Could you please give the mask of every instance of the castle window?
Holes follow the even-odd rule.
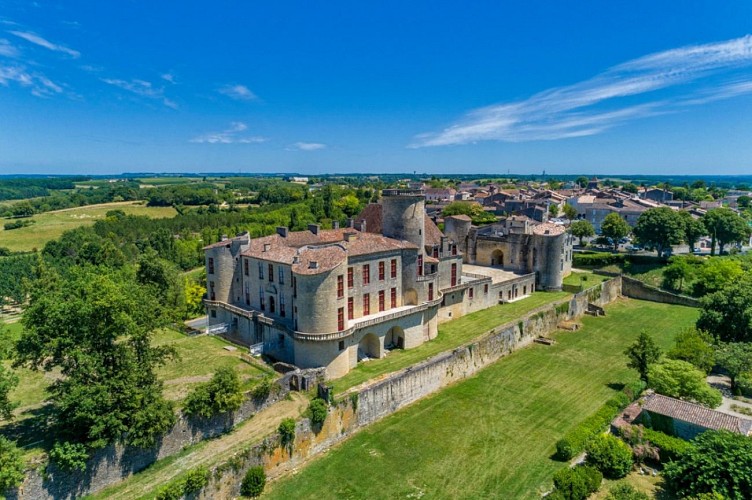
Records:
[[[344,296],[344,276],[342,275],[338,275],[337,278],[337,298],[343,298]]]
[[[258,262],[258,271],[259,279],[263,280],[264,279],[264,275],[263,264],[260,262]]]
[[[281,266],[279,266],[278,269],[278,281],[280,285],[283,285],[284,283],[284,268]]]
[[[354,286],[354,272],[352,267],[348,267],[347,272],[347,284],[348,288],[353,288]]]
[[[370,314],[370,294],[367,293],[363,295],[363,315],[366,316]]]
[[[417,264],[418,266],[418,276],[423,276],[423,255],[421,254],[419,255],[418,256]]]
[[[216,318],[216,310],[212,309],[211,311],[210,309],[210,314],[212,318]]]
[[[297,280],[295,276],[293,276],[291,282],[292,280],[293,292],[293,298],[297,298]]]
[[[362,273],[363,285],[368,285],[370,282],[370,266],[369,264],[365,264],[362,269]]]
[[[275,281],[274,280],[274,274],[273,269],[274,269],[272,264],[268,264],[268,280],[271,282]]]
[[[270,294],[269,301],[269,309],[270,313],[274,314],[276,312],[275,309],[275,297],[271,295]]]
[[[429,283],[428,288],[428,300],[431,301],[434,299],[434,287],[433,283]]]
[[[245,295],[245,301],[246,305],[250,306],[250,294],[248,290],[246,288]]]
[[[280,312],[280,316],[285,318],[286,314],[285,305],[284,295],[280,295],[279,300]]]
[[[391,259],[391,278],[396,278],[397,276],[397,259]]]
[[[395,288],[391,288],[390,294],[391,304],[391,308],[396,308],[397,306],[397,289]]]
[[[452,287],[457,285],[457,265],[458,264],[454,263],[451,266],[451,285]]]
[[[523,294],[526,295],[527,293],[527,285],[523,286]]]
[[[283,348],[285,343],[285,338],[284,334],[280,334],[282,333],[278,334],[278,346],[279,348]]]
[[[210,274],[214,274],[214,259],[210,257],[208,259],[208,273]]]
[[[244,264],[244,274],[245,276],[249,276],[249,266],[247,258],[246,260],[245,258],[243,262]]]
[[[349,320],[354,318],[354,299],[353,297],[349,297],[347,302],[348,316]]]
[[[433,249],[433,257],[435,258],[439,258],[439,248],[438,246],[434,246]]]
[[[457,246],[456,244],[452,244],[451,254],[454,256],[458,255],[457,254]]]
[[[473,299],[474,297],[474,287],[473,289],[472,287],[468,289],[468,294],[470,299]]]
[[[263,312],[265,309],[265,298],[263,288],[260,288],[259,292],[260,294],[260,308]]]
[[[345,329],[345,327],[344,308],[340,307],[339,309],[338,307],[338,330],[341,331]]]
[[[385,310],[385,291],[381,289],[378,293],[378,304],[379,310],[380,312]]]
[[[214,301],[215,299],[216,301],[215,291],[214,287],[215,287],[214,281],[210,281],[209,284],[209,292],[210,300]]]
[[[379,280],[382,281],[385,279],[385,262],[383,261],[379,261],[378,266],[378,272]]]
[[[488,284],[484,284],[484,294],[487,295],[489,290],[489,286]]]
[[[345,342],[343,339],[341,342],[340,340],[338,345],[339,351],[341,351],[345,349]]]

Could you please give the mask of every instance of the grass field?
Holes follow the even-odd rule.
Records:
[[[478,375],[444,390],[365,429],[320,459],[314,461],[295,475],[272,484],[266,497],[283,499],[478,498],[536,498],[550,487],[552,472],[565,465],[551,459],[557,439],[602,405],[623,383],[636,378],[636,373],[626,367],[623,351],[637,336],[641,329],[647,329],[662,347],[669,347],[675,334],[695,321],[699,311],[678,306],[624,299],[607,307],[606,317],[583,317],[583,329],[576,332],[558,332],[554,346],[535,345],[512,354],[483,370]]]
[[[0,227],[0,247],[6,247],[13,251],[29,251],[35,248],[41,250],[47,242],[57,238],[66,230],[73,229],[80,226],[93,224],[97,220],[105,217],[106,212],[117,209],[122,210],[127,214],[136,215],[144,215],[155,218],[173,217],[177,214],[172,207],[148,207],[137,202],[117,202],[73,208],[39,214],[33,217],[36,223],[28,227],[6,231]]]
[[[409,350],[393,350],[384,358],[359,364],[345,376],[334,381],[333,386],[336,394],[380,375],[402,369],[445,351],[451,350],[468,342],[499,325],[515,319],[538,307],[571,296],[564,292],[536,292],[529,297],[519,301],[495,306],[440,325],[438,335],[435,339]]]
[[[589,288],[609,279],[611,277],[596,274],[586,271],[581,272],[573,272],[563,280],[564,285],[581,286],[585,289]]]

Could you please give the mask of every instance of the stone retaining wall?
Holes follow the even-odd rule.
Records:
[[[638,299],[671,304],[680,305],[697,308],[701,305],[699,300],[691,297],[675,294],[646,284],[636,279],[626,276],[622,276],[622,294],[628,297]]]

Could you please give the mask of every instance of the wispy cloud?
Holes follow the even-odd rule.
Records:
[[[258,98],[249,88],[244,85],[238,84],[232,85],[226,85],[222,87],[218,90],[219,93],[229,97],[236,100],[248,101],[253,100]]]
[[[2,56],[14,58],[18,57],[20,53],[18,49],[10,43],[10,41],[6,39],[0,39],[0,56]]]
[[[160,78],[170,83],[174,84],[176,83],[174,74],[169,73],[165,73],[160,75]]]
[[[56,52],[60,52],[68,55],[74,58],[80,57],[81,53],[62,45],[51,42],[36,34],[31,32],[19,31],[11,30],[10,33],[31,43]]]
[[[154,86],[151,82],[138,79],[125,80],[108,78],[100,78],[105,83],[115,86],[139,96],[147,98],[161,101],[164,105],[173,109],[178,109],[178,104],[166,97],[164,93],[164,88]]]
[[[312,151],[321,150],[326,148],[326,144],[321,143],[305,142],[297,142],[292,144],[287,148],[288,150],[307,151]]]
[[[28,71],[26,67],[21,65],[0,65],[0,85],[7,87],[14,83],[30,90],[33,95],[40,97],[49,97],[53,95],[63,93],[64,89],[41,73]]]
[[[259,136],[246,136],[241,134],[248,129],[247,125],[242,122],[231,122],[230,127],[220,132],[213,132],[195,137],[189,141],[195,143],[224,144],[255,144],[267,142],[267,138]]]
[[[548,140],[595,135],[626,121],[674,111],[682,107],[737,96],[750,91],[747,82],[738,82],[731,86],[714,86],[707,82],[684,97],[658,100],[638,105],[611,100],[644,94],[701,80],[710,76],[750,66],[752,62],[752,36],[748,35],[737,39],[701,45],[688,46],[648,55],[613,67],[590,79],[568,86],[550,89],[536,94],[525,100],[499,104],[471,111],[462,119],[439,132],[417,135],[409,148],[463,144],[490,140],[512,142]],[[606,110],[598,105],[611,105]]]

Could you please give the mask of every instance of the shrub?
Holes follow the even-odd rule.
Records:
[[[22,457],[22,453],[15,443],[0,435],[0,493],[10,488],[18,486],[24,480],[24,471],[25,465]]]
[[[266,476],[263,467],[257,466],[249,469],[246,473],[241,484],[241,490],[240,488],[241,495],[254,498],[260,496],[264,489],[266,482]]]
[[[590,465],[596,468],[606,477],[612,479],[617,479],[626,476],[632,468],[633,461],[632,456],[632,449],[620,439],[612,435],[601,435],[589,441],[586,447],[587,455],[586,461]]]
[[[633,401],[639,397],[641,393],[645,390],[646,386],[645,382],[639,379],[638,381],[627,383],[621,391],[632,401]]]
[[[293,418],[286,418],[279,424],[278,431],[280,435],[282,445],[287,446],[291,445],[294,441],[295,435],[296,423]]]
[[[266,399],[270,395],[272,386],[272,380],[268,377],[264,377],[258,385],[254,387],[252,391],[252,395],[254,399]]]
[[[31,219],[27,219],[25,220],[18,220],[4,224],[4,230],[10,230],[17,229],[29,226],[37,222]]]
[[[652,429],[643,428],[643,438],[651,443],[659,449],[659,461],[662,463],[678,459],[678,457],[687,452],[692,447],[691,443],[680,438],[674,437]]]
[[[572,468],[568,467],[561,469],[554,474],[553,479],[555,490],[548,498],[567,500],[581,500],[585,499],[591,494],[598,490],[602,481],[602,475],[599,471],[588,466],[579,466]]]
[[[646,494],[638,491],[632,486],[626,483],[618,483],[610,489],[606,500],[649,500],[650,497]]]
[[[224,367],[217,370],[210,381],[195,388],[186,399],[184,410],[186,414],[207,418],[217,414],[237,410],[242,404],[243,396],[238,375],[234,368]]]
[[[582,252],[573,254],[573,261],[572,265],[575,267],[601,267],[613,264],[623,264],[626,260],[626,256],[622,254],[615,254],[603,252],[601,253],[592,253]]]
[[[178,500],[189,494],[198,492],[208,484],[210,474],[207,468],[203,467],[199,467],[190,470],[181,476],[171,481],[160,489],[157,493],[156,500]]]
[[[594,414],[589,417],[579,425],[570,431],[561,439],[556,444],[557,451],[555,456],[560,460],[569,460],[575,456],[583,450],[587,441],[601,432],[611,421],[630,401],[629,397],[623,392],[619,393],[609,400]]]
[[[55,465],[64,470],[69,471],[77,470],[82,471],[86,469],[89,453],[85,445],[81,443],[66,442],[56,442],[49,453],[50,459]]]
[[[312,423],[316,425],[322,425],[327,417],[328,411],[328,406],[326,401],[320,398],[314,398],[311,402],[308,409],[310,417]]]

